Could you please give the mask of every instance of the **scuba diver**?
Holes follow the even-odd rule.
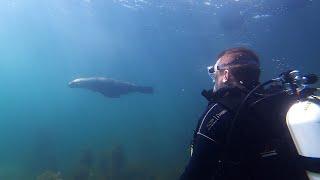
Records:
[[[208,101],[208,106],[199,120],[195,130],[191,146],[191,158],[179,180],[204,180],[219,179],[271,180],[282,180],[286,179],[297,180],[320,178],[320,144],[317,140],[320,134],[320,100],[315,94],[319,89],[308,86],[317,81],[317,77],[313,75],[302,76],[299,71],[291,70],[281,74],[279,78],[273,79],[264,83],[259,83],[260,73],[260,64],[258,56],[251,50],[244,48],[232,48],[224,51],[218,56],[215,65],[208,67],[208,72],[214,83],[214,88],[208,91],[204,90],[202,94]]]

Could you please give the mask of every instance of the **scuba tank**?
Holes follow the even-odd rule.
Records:
[[[316,94],[320,89],[311,87],[310,85],[316,83],[318,79],[317,76],[312,74],[303,76],[296,70],[291,70],[281,74],[278,78],[276,78],[268,81],[257,86],[249,92],[240,105],[238,109],[231,128],[231,132],[238,128],[236,124],[237,119],[242,110],[249,104],[249,108],[258,110],[257,114],[265,116],[265,120],[260,119],[259,123],[264,122],[272,127],[263,126],[259,130],[267,129],[271,132],[261,133],[266,135],[275,134],[281,144],[275,146],[261,156],[261,167],[256,166],[260,177],[265,177],[269,175],[268,171],[264,171],[264,169],[272,168],[276,170],[280,168],[279,173],[285,174],[279,179],[284,179],[294,177],[294,179],[303,179],[320,180],[320,143],[319,139],[320,135],[320,99]],[[267,114],[263,113],[266,109],[258,107],[261,105],[269,105],[269,111],[273,108],[277,110]],[[277,157],[283,160],[277,161],[272,161],[275,163],[267,164],[272,157]],[[253,102],[249,102],[254,96],[259,98]],[[291,170],[286,171],[285,166],[292,166]],[[283,125],[278,130],[276,124]],[[263,88],[266,93],[260,93]],[[272,139],[272,137],[268,137],[265,139]],[[271,87],[265,88],[268,84]],[[276,129],[272,126],[275,125]],[[272,132],[274,129],[275,133]]]
[[[318,161],[317,167],[314,167],[314,171],[318,171],[318,174],[307,170],[307,174],[310,179],[320,179],[320,174],[319,170],[320,166],[319,164],[320,156],[320,143],[319,139],[320,135],[320,102],[319,97],[308,97],[300,100],[291,106],[287,113],[286,120],[287,125],[296,148],[299,155],[303,157],[307,161],[314,161],[316,165],[317,159]]]
[[[320,143],[319,139],[320,135],[320,101],[319,96],[313,94],[320,89],[314,88],[310,88],[307,84],[315,83],[317,79],[313,74],[309,79],[312,79],[311,82],[304,83],[303,78],[307,79],[307,78],[300,75],[298,71],[292,71],[288,74],[291,78],[291,82],[286,82],[291,85],[286,89],[294,95],[298,97],[297,101],[290,107],[286,115],[286,123],[298,154],[299,154],[301,160],[300,161],[305,170],[310,180],[320,180]],[[294,87],[296,89],[291,89]]]

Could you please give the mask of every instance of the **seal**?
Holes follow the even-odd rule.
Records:
[[[111,78],[99,77],[90,77],[86,78],[81,78],[75,79],[69,82],[68,86],[71,88],[81,88],[86,89],[103,94],[105,97],[114,98],[120,98],[121,95],[123,95],[136,92],[146,94],[153,94],[154,90],[153,91],[153,87],[145,86],[139,86],[132,83],[116,80]]]

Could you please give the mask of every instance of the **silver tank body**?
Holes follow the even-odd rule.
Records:
[[[311,97],[300,101],[291,106],[291,107],[287,113],[286,117],[286,121],[292,138],[298,151],[299,155],[306,157],[316,158],[320,158],[320,100],[316,97]],[[308,175],[311,180],[320,180],[320,174],[313,173],[307,172]]]

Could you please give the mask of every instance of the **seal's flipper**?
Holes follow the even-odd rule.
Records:
[[[154,91],[153,87],[141,86],[137,86],[136,89],[136,91],[141,93],[148,94],[153,94],[154,92]]]
[[[109,95],[106,97],[113,98],[120,98],[120,95]]]
[[[104,92],[99,92],[102,94],[106,97],[113,98],[120,98],[120,94],[116,93]]]

